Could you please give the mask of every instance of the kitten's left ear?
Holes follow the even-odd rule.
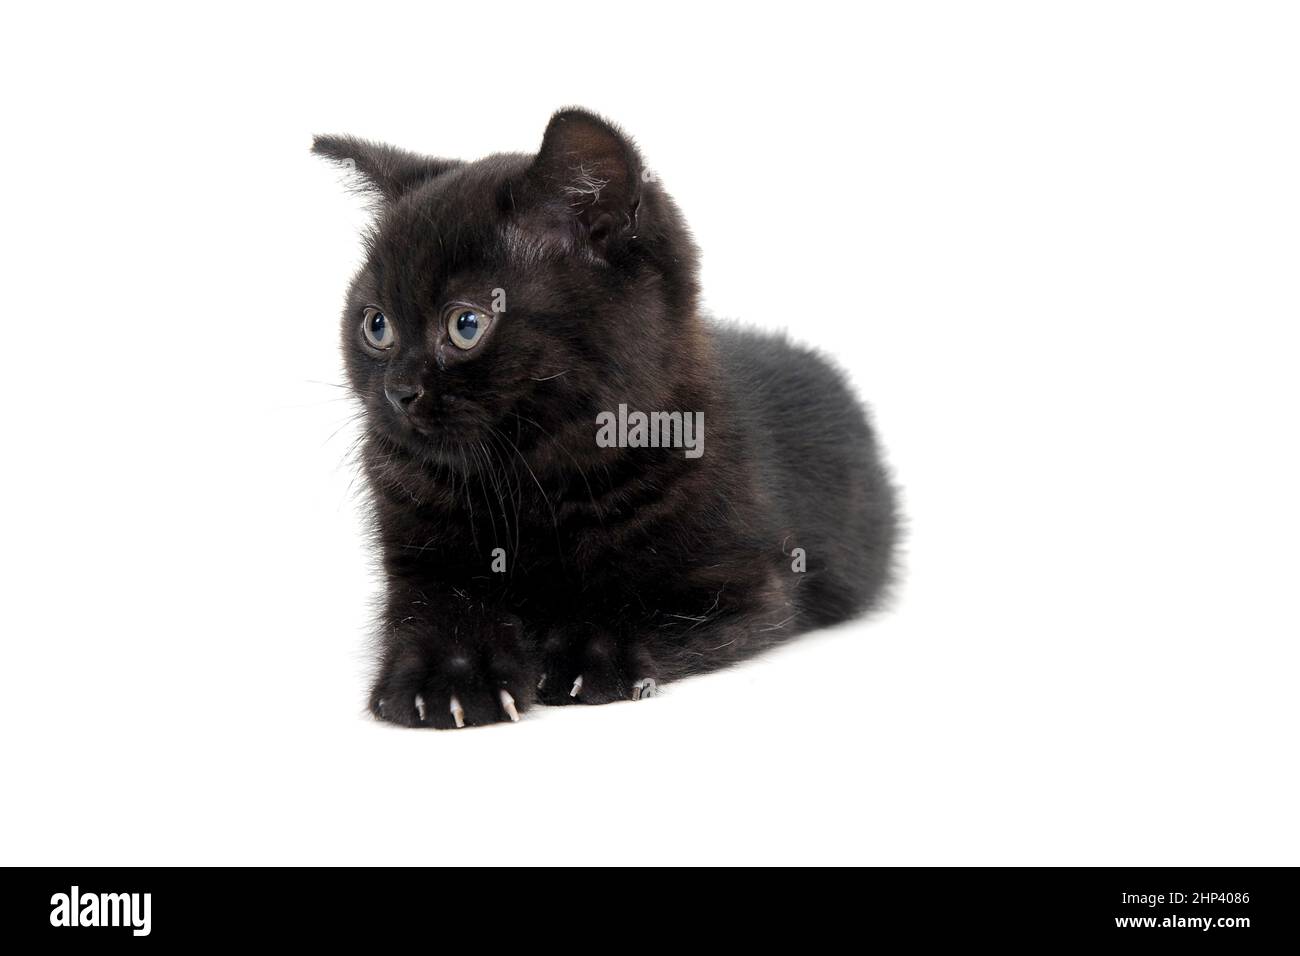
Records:
[[[332,160],[360,174],[362,186],[390,202],[423,183],[461,164],[460,161],[433,158],[416,154],[385,144],[349,136],[319,135],[314,138],[312,152]]]
[[[639,203],[642,172],[641,160],[631,140],[614,126],[597,115],[581,109],[566,109],[556,113],[549,123],[541,146],[528,175],[530,187],[562,222],[567,220],[602,253],[611,242],[634,232]]]

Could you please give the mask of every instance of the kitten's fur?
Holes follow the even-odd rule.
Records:
[[[376,716],[404,725],[450,727],[497,722],[534,703],[601,703],[646,695],[659,683],[730,664],[810,628],[845,620],[876,603],[888,580],[896,531],[894,497],[863,410],[839,373],[819,356],[778,337],[709,324],[697,312],[696,249],[673,201],[644,169],[632,141],[600,117],[571,108],[553,116],[537,155],[495,155],[475,162],[435,159],[348,137],[318,136],[313,151],[352,166],[377,197],[379,214],[343,311],[342,338],[350,384],[365,407],[363,453],[388,583],[379,667],[369,705]],[[680,448],[601,448],[595,443],[597,414],[622,405],[632,410],[704,412],[706,443],[702,458],[688,459]],[[459,301],[489,311],[495,290],[505,290],[506,307],[472,353],[448,341],[446,306]],[[367,307],[383,310],[398,342],[384,355],[366,345],[360,328]],[[422,390],[403,413],[384,392],[418,387]],[[505,573],[492,570],[495,548],[505,551]],[[801,548],[807,572],[795,571]]]

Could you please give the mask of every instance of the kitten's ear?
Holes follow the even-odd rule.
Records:
[[[547,127],[541,146],[528,175],[531,192],[559,216],[574,225],[601,253],[609,243],[634,230],[639,201],[642,170],[640,158],[631,140],[615,127],[595,114],[579,109],[566,109],[555,113]]]
[[[349,136],[321,135],[314,138],[312,152],[332,160],[359,173],[363,187],[375,192],[386,200],[392,201],[411,189],[461,164],[458,160],[438,159],[419,155],[388,145]]]

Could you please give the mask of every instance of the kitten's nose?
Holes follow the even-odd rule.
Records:
[[[407,412],[411,403],[421,395],[423,390],[418,386],[402,384],[386,384],[384,388],[385,396],[393,406],[400,412]]]

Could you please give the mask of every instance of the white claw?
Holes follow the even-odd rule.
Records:
[[[537,685],[537,689],[540,690],[544,687],[547,679],[547,674],[543,673],[540,678]]]
[[[632,699],[637,700],[654,697],[658,695],[657,685],[654,679],[649,678],[645,678],[638,681],[633,685],[632,692]]]
[[[415,706],[417,710],[421,722],[425,721],[426,717],[426,705],[422,695],[417,694],[414,699]]]
[[[450,711],[454,719],[457,728],[464,728],[464,711],[457,697],[453,694],[450,699]]]
[[[576,698],[581,691],[583,684],[583,678],[580,674],[575,681],[570,692],[570,696]]]
[[[513,722],[517,722],[520,718],[513,698],[507,690],[502,689],[500,692],[500,699],[503,708]]]

